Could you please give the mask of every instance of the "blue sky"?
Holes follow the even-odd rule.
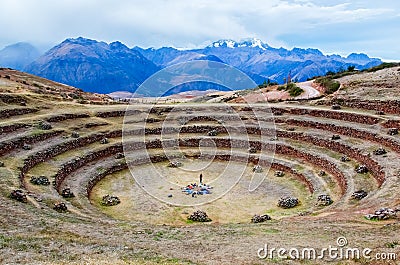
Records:
[[[373,1],[305,0],[264,0],[218,0],[148,0],[144,1],[132,0],[57,0],[0,0],[0,23],[2,30],[0,37],[0,48],[21,41],[27,41],[43,49],[51,47],[67,38],[80,36],[108,42],[118,40],[129,46],[153,47],[170,46],[181,48],[201,47],[220,39],[229,39],[238,40],[255,36],[273,47],[286,47],[317,48],[328,54],[347,55],[352,52],[364,52],[371,56],[386,59],[400,60],[400,1],[396,0]]]

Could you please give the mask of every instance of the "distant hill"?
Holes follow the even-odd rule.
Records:
[[[83,38],[67,39],[60,44],[54,47],[25,68],[27,72],[59,82],[81,88],[89,92],[109,93],[124,90],[133,92],[142,82],[159,69],[154,63],[147,59],[139,52],[131,49],[119,42],[114,42],[109,44]]]
[[[40,52],[35,47],[28,43],[20,42],[15,44],[7,46],[4,49],[0,50],[0,67],[5,67],[20,70],[24,69],[27,65],[31,63],[35,60],[40,56]]]
[[[83,89],[88,92],[109,93],[120,91],[134,92],[142,82],[160,69],[179,63],[197,60],[208,60],[225,63],[241,70],[253,79],[255,83],[260,84],[267,80],[283,83],[290,73],[292,80],[302,81],[315,76],[324,75],[329,71],[335,72],[353,66],[360,70],[372,67],[382,63],[380,59],[371,58],[364,54],[351,54],[347,57],[336,55],[325,55],[317,49],[308,49],[294,48],[290,50],[282,48],[274,48],[258,39],[249,39],[239,42],[231,40],[219,40],[206,47],[200,49],[184,50],[168,47],[143,49],[139,47],[129,48],[120,42],[106,43],[80,37],[76,39],[68,39],[57,45],[25,67],[24,71],[59,82]],[[21,62],[21,58],[28,58],[24,62],[32,61],[33,56],[16,56],[3,66],[19,69],[25,64]],[[18,51],[20,46],[22,50],[26,49],[26,54],[37,55],[30,47],[23,48],[22,44],[16,44],[3,49],[9,51],[14,50]],[[149,96],[153,95],[154,91],[149,91]],[[203,89],[210,89],[209,84]],[[196,88],[201,90],[201,86]]]

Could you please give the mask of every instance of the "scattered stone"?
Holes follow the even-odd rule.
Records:
[[[50,123],[41,121],[38,126],[41,130],[50,130],[52,129],[52,125]]]
[[[100,140],[100,143],[103,144],[108,144],[109,142],[108,138],[104,138]]]
[[[263,171],[263,170],[261,166],[259,165],[255,165],[253,168],[253,172],[258,173],[264,172]]]
[[[67,188],[63,189],[61,193],[62,197],[66,198],[70,198],[75,197],[75,196],[71,190],[70,188]]]
[[[271,218],[270,216],[266,214],[262,215],[255,214],[251,219],[251,222],[254,223],[261,223],[272,219]]]
[[[331,138],[331,140],[337,140],[341,139],[340,135],[334,134]]]
[[[279,170],[275,172],[274,175],[274,176],[278,177],[282,177],[286,174],[282,171],[279,171]]]
[[[4,162],[0,161],[0,167],[4,167],[5,166]]]
[[[172,198],[174,196],[172,194],[168,194],[168,198]]]
[[[323,194],[324,195],[319,195],[317,199],[317,206],[327,206],[333,203],[333,201],[329,195]]]
[[[331,109],[332,107],[332,110],[340,110],[341,108],[341,106],[337,104],[333,104],[335,105],[332,105]]]
[[[356,167],[356,172],[362,174],[367,173],[368,171],[368,169],[366,165],[362,164],[363,165],[358,165],[360,166]]]
[[[298,199],[293,197],[287,196],[288,197],[283,197],[279,199],[278,204],[278,206],[285,209],[292,208],[300,204]]]
[[[113,196],[108,194],[102,197],[102,205],[107,206],[113,206],[119,204],[121,202],[119,198],[117,196]]]
[[[199,210],[197,211],[196,211],[189,216],[188,219],[189,220],[197,222],[208,222],[212,221],[205,212]]]
[[[183,165],[182,162],[178,161],[171,161],[170,163],[169,161],[168,167],[177,168],[182,166]]]
[[[218,131],[214,129],[208,132],[208,136],[217,136],[218,135]]]
[[[26,203],[27,201],[27,197],[25,193],[24,192],[24,191],[17,189],[19,190],[13,190],[10,195],[11,198],[17,200],[17,201]]]
[[[256,153],[257,151],[257,149],[253,147],[250,147],[248,151],[250,153]]]
[[[58,212],[66,212],[68,209],[65,203],[61,202],[57,202],[59,203],[55,203],[53,209],[57,211]]]
[[[32,146],[28,144],[24,144],[22,148],[22,149],[27,150],[31,150],[32,148]]]
[[[398,133],[398,128],[391,128],[388,130],[388,134],[391,135],[397,135]]]
[[[71,133],[71,137],[74,138],[79,138],[80,136],[80,134],[78,132],[74,131]]]
[[[362,190],[357,190],[359,191],[355,191],[351,196],[352,199],[360,200],[367,196],[369,194],[366,191]]]
[[[321,176],[325,176],[326,174],[326,172],[322,170],[321,170],[318,175]]]
[[[121,159],[125,157],[123,153],[118,153],[115,155],[115,159]]]
[[[287,131],[295,131],[295,128],[294,127],[291,127],[287,128]]]
[[[374,153],[372,154],[377,155],[383,155],[387,153],[387,151],[382,147],[380,147],[372,152]]]
[[[371,220],[386,220],[397,217],[396,212],[397,211],[389,208],[380,208],[380,209],[374,212],[374,214],[369,214],[365,216],[366,219]]]
[[[312,211],[303,211],[305,212],[301,212],[297,215],[302,216],[308,216],[312,214]]]
[[[347,162],[351,160],[345,155],[341,157],[340,160],[342,162]]]
[[[20,104],[20,106],[26,106],[28,104],[24,101],[21,101]]]
[[[37,185],[50,185],[50,183],[49,179],[45,176],[40,176],[38,177],[32,176],[30,180],[31,183]]]
[[[375,114],[378,115],[385,115],[385,112],[383,111],[376,111]]]

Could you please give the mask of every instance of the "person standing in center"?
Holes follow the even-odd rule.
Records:
[[[201,172],[199,179],[200,177],[199,181],[200,179],[200,184],[202,184],[203,176]]]

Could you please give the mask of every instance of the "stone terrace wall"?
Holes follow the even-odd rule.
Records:
[[[21,115],[38,112],[39,110],[40,109],[26,108],[17,108],[15,109],[10,109],[0,110],[0,119],[5,119],[14,116]]]
[[[2,126],[0,128],[0,134],[12,132],[22,128],[28,128],[32,126],[33,125],[27,124],[10,124],[12,125],[8,125]]]
[[[65,131],[62,130],[57,130],[55,131],[47,132],[35,135],[25,136],[14,139],[1,143],[0,144],[0,155],[4,155],[12,150],[19,148],[21,148],[26,144],[31,144],[45,140],[59,135]]]
[[[371,101],[356,99],[345,99],[347,100],[339,99],[334,99],[332,100],[327,102],[327,104],[340,104],[340,105],[352,108],[361,109],[373,110],[378,111],[382,111],[385,113],[396,114],[400,114],[400,100],[389,100],[385,101],[379,100],[371,100]]]
[[[70,119],[87,118],[91,116],[88,114],[82,113],[78,113],[80,114],[64,114],[50,117],[46,119],[49,122],[58,122]]]

